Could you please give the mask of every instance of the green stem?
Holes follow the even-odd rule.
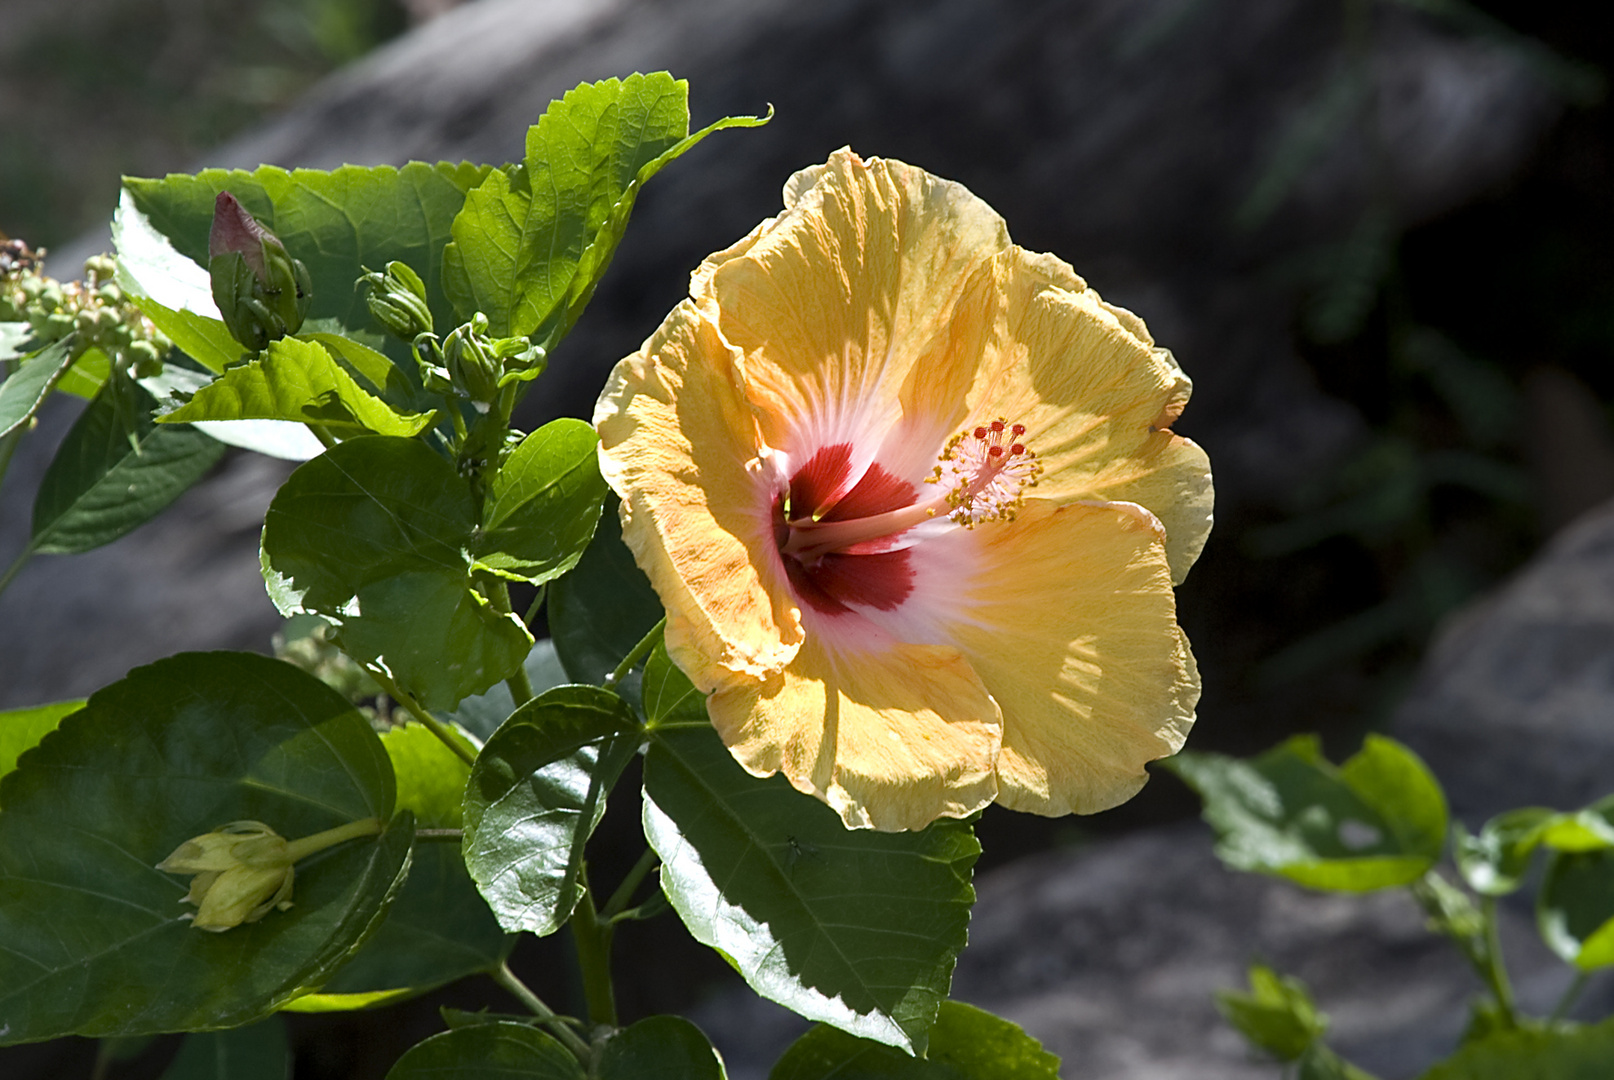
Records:
[[[1550,1014],[1549,1023],[1556,1024],[1563,1021],[1576,1002],[1587,983],[1591,973],[1583,969],[1577,969],[1573,980],[1559,1000]]]
[[[25,548],[0,577],[0,594],[3,594],[6,589],[15,577],[28,562],[34,554],[34,548],[31,544]]]
[[[599,913],[599,918],[606,923],[614,922],[616,918],[627,906],[637,888],[647,875],[659,863],[659,858],[653,849],[647,848]]]
[[[511,693],[514,706],[518,708],[535,697],[524,663],[505,681]],[[501,579],[494,582],[492,588],[488,590],[490,603],[494,610],[501,614],[512,614],[512,607],[507,583]]]
[[[523,624],[530,627],[539,610],[543,604],[546,596],[546,585],[540,584],[537,588],[535,598],[529,606],[523,618]]]
[[[1496,898],[1486,896],[1481,906],[1484,922],[1485,964],[1481,973],[1490,988],[1509,1028],[1516,1028],[1519,1024],[1511,985],[1506,972],[1499,939]]]
[[[613,927],[598,919],[592,897],[586,888],[569,921],[576,947],[590,1024],[616,1026],[617,1018],[610,966],[610,956]]]
[[[286,850],[288,857],[294,862],[351,839],[379,834],[383,827],[381,821],[373,816],[351,822],[287,843]]]
[[[507,963],[488,973],[496,982],[515,997],[531,1012],[545,1022],[560,1041],[586,1066],[593,1053],[588,1044],[560,1017],[539,998],[514,974]]]
[[[666,625],[666,620],[664,616],[624,657],[617,667],[606,679],[604,685],[610,687],[618,683],[642,660],[651,652],[663,633]]]
[[[393,700],[402,705],[413,718],[424,725],[466,764],[475,766],[476,756],[447,725],[423,709],[399,688],[391,678],[373,668],[365,667],[366,671],[389,695]]]
[[[323,425],[311,423],[304,423],[306,427],[327,450],[338,444],[338,440],[325,429]]]

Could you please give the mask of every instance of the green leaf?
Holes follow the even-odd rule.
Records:
[[[488,1080],[495,1077],[505,1080],[585,1080],[586,1074],[573,1056],[554,1038],[526,1024],[498,1022],[458,1028],[434,1036],[409,1049],[387,1073],[387,1080]]]
[[[833,810],[793,789],[781,775],[760,781],[740,768],[709,725],[655,728],[645,765],[645,834],[663,862],[660,881],[670,901],[696,939],[719,950],[757,992],[807,1017],[912,1053],[923,1053],[966,933],[973,893],[969,873],[980,851],[969,823],[943,820],[916,834],[846,830]]]
[[[291,1057],[282,1020],[272,1018],[244,1027],[226,1031],[188,1034],[182,1043],[179,1053],[163,1074],[162,1080],[287,1080],[291,1070]]]
[[[34,500],[30,545],[35,552],[61,554],[83,552],[107,544],[151,519],[207,474],[225,451],[224,445],[191,427],[160,427],[149,418],[154,400],[142,387],[108,383],[76,421],[46,471]]]
[[[453,722],[481,742],[485,742],[516,708],[507,683],[501,681],[482,694],[465,698],[452,713],[444,713],[441,718]],[[536,642],[523,665],[535,695],[570,682],[556,655],[553,642],[547,638]]]
[[[1369,734],[1360,751],[1337,769],[1324,759],[1315,736],[1298,736],[1248,762],[1214,754],[1185,752],[1161,764],[1181,777],[1204,798],[1204,817],[1218,832],[1217,855],[1236,869],[1272,874],[1318,889],[1358,893],[1417,881],[1441,857],[1448,821],[1445,798],[1437,782],[1415,755],[1395,741]]]
[[[581,420],[565,418],[550,423],[525,437],[497,473],[490,488],[484,528],[475,541],[476,567],[506,578],[540,585],[574,568],[593,537],[607,488],[600,474],[596,450],[598,439],[592,428]]]
[[[600,1049],[596,1070],[599,1080],[724,1080],[726,1075],[721,1059],[703,1032],[688,1020],[675,1016],[654,1016],[635,1023],[611,1036]]]
[[[0,383],[0,439],[23,426],[31,419],[71,363],[73,335],[46,347],[22,362],[21,366]]]
[[[467,190],[482,182],[489,169],[465,164],[411,162],[402,168],[344,166],[330,172],[264,166],[252,172],[208,170],[193,176],[171,175],[163,179],[125,179],[130,207],[143,215],[150,229],[167,238],[178,253],[205,273],[208,237],[217,193],[229,189],[259,221],[278,236],[290,255],[305,262],[314,285],[308,319],[335,317],[347,328],[362,329],[372,325],[364,298],[354,286],[365,266],[382,266],[395,259],[409,264],[424,279],[434,317],[444,326],[454,322],[440,279],[442,251]],[[152,283],[163,274],[155,268],[140,274],[141,291],[172,307]],[[204,314],[210,308],[179,304]]]
[[[515,943],[503,933],[466,871],[458,842],[425,841],[417,843],[408,879],[378,930],[320,991],[290,1002],[286,1011],[321,1012],[365,1008],[404,999],[466,976],[498,969]],[[456,829],[462,824],[461,803],[470,768],[424,725],[408,722],[381,735],[397,780],[399,808],[411,810],[419,827]]]
[[[926,1059],[917,1059],[876,1042],[856,1037],[820,1024],[794,1043],[774,1066],[768,1080],[827,1080],[831,1077],[864,1080],[1059,1080],[1059,1059],[1041,1048],[1041,1044],[1014,1024],[972,1006],[948,1000],[941,1005]]]
[[[521,707],[493,734],[478,757],[465,793],[464,863],[504,929],[550,934],[565,924],[582,894],[583,848],[603,814],[611,788],[638,747],[642,735],[625,703],[615,693],[591,686],[563,686],[549,690]]]
[[[104,351],[96,346],[85,350],[74,363],[69,366],[55,385],[55,392],[71,394],[87,400],[93,399],[110,376],[111,362]]]
[[[1614,1020],[1606,1020],[1598,1024],[1585,1027],[1566,1026],[1549,1030],[1513,1030],[1498,1032],[1466,1044],[1449,1058],[1422,1074],[1420,1080],[1606,1080],[1614,1053]]]
[[[400,414],[429,412],[444,405],[443,399],[424,390],[418,381],[418,373],[412,374],[407,367],[398,365],[387,355],[344,334],[315,331],[299,335],[300,340],[319,342]]]
[[[367,720],[339,695],[291,665],[248,653],[181,654],[137,670],[96,694],[26,756],[0,786],[0,939],[0,1016],[5,1017],[0,1043],[25,1042],[68,1034],[119,1035],[232,1027],[251,1022],[324,981],[377,924],[407,868],[413,820],[404,812],[380,837],[338,845],[297,865],[292,908],[218,934],[198,931],[181,917],[188,882],[154,867],[184,841],[235,820],[258,820],[293,839],[368,817],[393,819],[395,787],[385,752]]]
[[[362,664],[389,673],[400,689],[429,710],[446,710],[514,673],[533,641],[516,616],[498,613],[474,587],[467,555],[478,520],[471,490],[449,462],[415,439],[364,435],[341,444],[295,470],[270,505],[263,530],[262,561],[270,596],[283,614],[315,613],[333,624],[341,648]]]
[[[1549,861],[1537,900],[1537,921],[1543,939],[1563,959],[1585,972],[1614,965],[1614,851],[1601,850],[1586,852],[1559,852]]]
[[[609,495],[594,537],[575,569],[550,585],[547,603],[549,623],[558,657],[574,682],[598,684],[615,669],[619,661],[664,617],[661,602],[622,540],[617,497]]]
[[[290,338],[274,341],[253,360],[230,368],[196,393],[189,402],[161,417],[159,422],[228,421],[248,419],[281,420],[318,424],[343,437],[367,433],[411,437],[435,422],[436,414],[400,414],[359,386],[322,344]]]
[[[692,136],[688,135],[687,83],[663,72],[580,85],[552,105],[528,133],[523,167],[490,173],[480,187],[470,192],[453,226],[453,243],[446,253],[448,288],[463,319],[476,310],[486,313],[493,334],[530,336],[543,325],[554,329],[545,336],[552,347],[569,329],[611,261],[641,187],[662,168],[715,130],[766,122],[750,118],[726,118]]]
[[[32,346],[33,332],[29,324],[25,322],[7,321],[0,320],[0,362],[15,360],[34,350]]]
[[[84,703],[83,699],[71,700],[0,712],[0,779],[16,767],[18,758],[56,728],[63,718],[80,708]]]
[[[1507,811],[1488,820],[1477,835],[1468,834],[1459,823],[1456,827],[1455,860],[1467,884],[1479,894],[1491,896],[1505,895],[1519,889],[1546,826],[1560,816],[1548,808],[1527,807]]]
[[[709,721],[704,697],[671,661],[664,642],[659,641],[646,661],[641,689],[641,697],[648,727],[652,729],[675,724],[706,725]]]
[[[1326,1017],[1318,1012],[1305,986],[1297,979],[1281,976],[1269,967],[1256,963],[1248,970],[1250,992],[1218,991],[1215,996],[1217,1007],[1230,1024],[1250,1042],[1285,1062],[1297,1060],[1325,1034],[1328,1024]]]
[[[231,337],[223,321],[183,309],[173,310],[165,307],[157,301],[131,292],[131,297],[142,313],[182,351],[211,372],[218,373],[251,354]]]

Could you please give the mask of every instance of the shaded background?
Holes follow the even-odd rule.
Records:
[[[779,1],[487,0],[433,19],[454,4],[381,0],[82,0],[69,29],[48,0],[9,0],[0,11],[0,230],[57,249],[50,272],[70,278],[115,200],[117,177],[215,165],[332,165],[444,157],[507,161],[547,100],[579,81],[663,66],[690,80],[695,122],[776,106],[769,128],[713,137],[652,184],[591,314],[558,354],[528,420],[587,412],[608,364],[636,346],[681,294],[688,269],[777,209],[783,178],[840,146],[904,159],[963,182],[1002,212],[1019,244],[1060,254],[1109,299],[1137,310],[1197,383],[1179,430],[1206,445],[1218,474],[1218,527],[1178,599],[1206,684],[1193,746],[1249,754],[1300,730],[1322,731],[1336,753],[1389,719],[1437,626],[1490,590],[1565,525],[1613,495],[1614,145],[1604,80],[1614,42],[1591,4],[1182,0],[1006,3],[826,0],[809,11]],[[36,560],[0,600],[0,707],[85,693],[156,656],[194,647],[266,648],[275,617],[252,570],[261,507],[285,470],[243,454],[159,523],[88,557]],[[1127,806],[1096,818],[1050,821],[990,812],[982,826],[983,870],[1039,849],[1184,817],[1196,804],[1164,777]],[[378,1075],[403,1046],[370,1029],[371,1052],[344,1060],[354,1018],[304,1022],[300,1076]],[[72,408],[62,402],[0,490],[0,561],[21,546],[31,485]],[[697,981],[725,970],[702,950],[684,950],[623,1006],[629,1014],[682,1006]],[[632,815],[615,811],[606,821],[632,860]],[[536,969],[564,961],[551,941],[521,958]],[[386,1013],[434,1023],[428,1003]]]

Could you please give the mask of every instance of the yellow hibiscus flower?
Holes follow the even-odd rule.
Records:
[[[784,211],[695,270],[690,293],[638,352],[616,365],[595,410],[603,471],[620,498],[624,537],[667,608],[667,651],[708,699],[709,717],[739,763],[758,777],[779,773],[836,809],[848,826],[917,830],[940,816],[964,816],[991,802],[1046,815],[1095,812],[1127,800],[1147,780],[1144,764],[1181,748],[1200,692],[1196,666],[1176,621],[1173,589],[1196,559],[1212,523],[1209,463],[1199,446],[1171,432],[1192,384],[1134,314],[1105,303],[1062,260],[1013,247],[1001,217],[963,187],[897,161],[860,158],[845,148],[787,183]]]

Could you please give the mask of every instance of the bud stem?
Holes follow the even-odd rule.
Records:
[[[382,831],[382,823],[375,816],[355,821],[287,843],[286,848],[287,855],[293,863],[325,849],[355,838],[377,835]]]

